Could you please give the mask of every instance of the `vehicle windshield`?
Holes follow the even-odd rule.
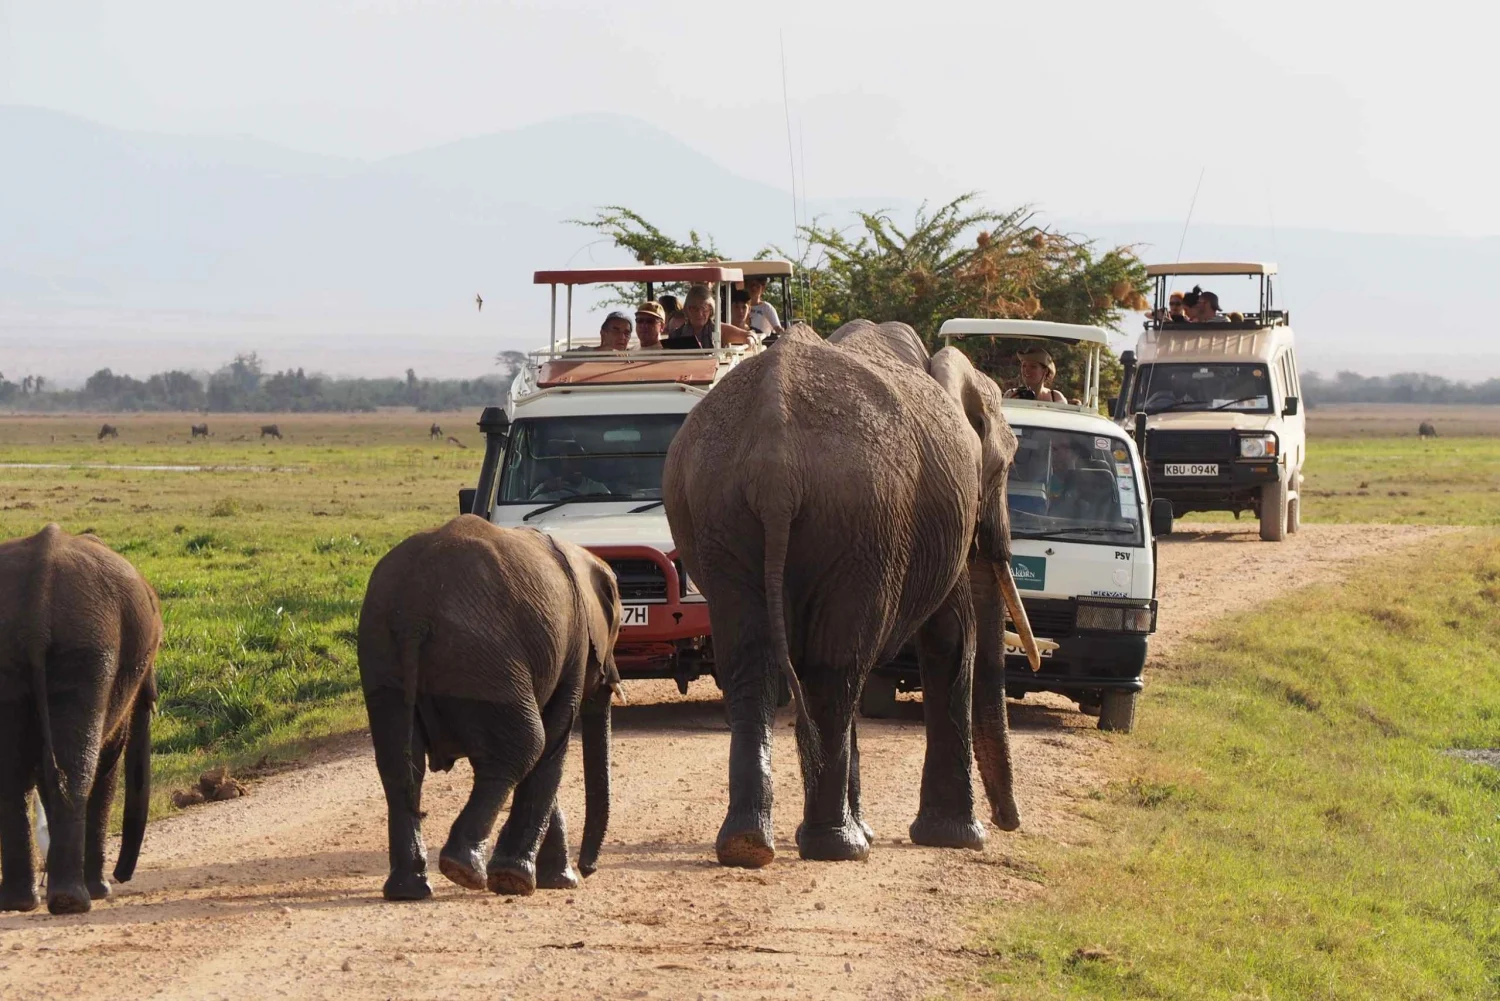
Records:
[[[1143,545],[1142,529],[1131,454],[1121,439],[1105,435],[1012,425],[1019,446],[1007,481],[1012,538],[1043,539],[1123,545]]]
[[[655,500],[661,498],[661,480],[667,449],[686,414],[575,416],[516,421],[510,432],[497,502],[512,504],[586,497],[607,500]]]
[[[1131,409],[1148,413],[1223,411],[1270,413],[1270,391],[1267,364],[1256,363],[1217,364],[1178,363],[1141,365],[1137,371]]]

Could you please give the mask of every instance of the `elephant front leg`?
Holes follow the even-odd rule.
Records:
[[[32,713],[28,701],[0,702],[0,911],[32,911],[39,905],[33,850],[32,830],[27,811],[36,765],[35,743],[37,736],[31,725]]]
[[[382,688],[366,691],[365,696],[377,766],[387,802],[390,873],[382,890],[386,900],[420,900],[431,896],[432,890],[427,877],[427,854],[421,831],[420,803],[425,764],[425,749],[411,710],[405,705],[402,692],[396,689]]]
[[[716,855],[721,865],[759,869],[770,864],[776,855],[772,824],[773,795],[771,765],[771,743],[777,687],[777,678],[768,658],[755,660],[751,677],[736,677],[725,689],[731,733],[729,764],[729,809],[716,840]]]
[[[544,889],[575,888],[579,881],[568,859],[565,825],[557,801],[577,697],[575,691],[557,693],[542,714],[546,745],[540,758],[516,788],[510,814],[497,840],[494,854],[487,867],[487,886],[492,892],[511,895],[531,895],[539,886]]]
[[[851,690],[846,679],[859,677],[856,670],[833,669],[825,671],[810,671],[803,675],[803,689],[807,696],[809,713],[820,729],[815,736],[799,718],[798,735],[805,794],[803,822],[797,833],[799,852],[803,859],[829,861],[863,861],[868,855],[870,844],[866,829],[851,807],[850,790],[857,796],[857,779],[851,769],[853,756],[852,723],[857,690]]]
[[[914,843],[930,846],[981,849],[985,843],[985,829],[975,816],[971,769],[971,705],[975,649],[975,619],[968,577],[966,573],[942,606],[917,632],[917,647],[923,690],[923,710],[927,741],[918,815],[908,831]]]

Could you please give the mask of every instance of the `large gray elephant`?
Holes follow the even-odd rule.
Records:
[[[423,899],[431,894],[420,824],[423,769],[448,770],[460,756],[470,758],[474,787],[440,854],[440,870],[465,888],[513,894],[577,886],[557,798],[571,729],[582,708],[586,817],[579,866],[585,876],[594,872],[609,816],[610,696],[619,683],[613,652],[622,616],[616,580],[608,565],[585,550],[535,531],[499,528],[471,514],[398,543],[374,568],[362,608],[358,636],[359,666],[377,764],[387,801],[391,872],[383,888],[387,900]],[[506,797],[514,790],[512,808],[487,864],[481,854]]]
[[[150,586],[129,562],[92,535],[71,536],[53,523],[34,536],[0,543],[0,910],[32,910],[38,905],[28,798],[38,786],[49,827],[47,904],[53,914],[85,912],[112,892],[103,870],[107,831],[121,757],[126,779],[123,835],[113,877],[122,883],[131,879],[139,857],[149,806],[151,715],[155,701],[154,660],[163,634],[158,598]]]
[[[854,711],[866,675],[916,634],[928,741],[919,812],[909,832],[915,843],[978,848],[986,834],[975,816],[969,761],[975,748],[996,825],[1013,830],[1020,822],[1013,795],[1003,684],[1004,607],[1008,606],[1034,664],[1038,656],[1010,571],[1005,479],[1017,444],[1001,413],[1001,392],[957,351],[944,350],[927,365],[926,350],[909,326],[858,322],[825,341],[798,324],[764,353],[737,366],[691,411],[667,456],[663,485],[666,512],[686,566],[710,603],[718,675],[730,705],[730,805],[715,848],[722,864],[761,867],[775,858],[771,819],[770,739],[779,669],[787,677],[799,705],[798,736],[805,795],[798,845],[804,859],[865,858],[871,834],[861,817]]]

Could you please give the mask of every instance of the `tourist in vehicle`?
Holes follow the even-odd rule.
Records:
[[[1189,322],[1184,307],[1184,294],[1179,291],[1173,291],[1169,298],[1169,308],[1167,322],[1174,323],[1184,323]]]
[[[749,303],[748,320],[746,326],[762,336],[781,332],[782,328],[779,316],[774,306],[763,298],[768,282],[767,276],[761,275],[746,276],[744,287]]]
[[[685,321],[682,328],[664,345],[669,348],[693,347],[714,348],[714,332],[718,330],[721,345],[749,343],[750,331],[742,327],[718,321],[712,291],[705,285],[694,285],[688,294],[684,306]]]
[[[656,299],[662,307],[666,316],[670,319],[674,313],[680,311],[681,305],[677,297],[671,294],[663,294]]]
[[[1198,323],[1226,323],[1230,321],[1219,312],[1219,298],[1214,292],[1202,290],[1199,286],[1194,286],[1190,293],[1183,299],[1189,322]]]
[[[735,290],[731,296],[729,319],[730,324],[748,329],[749,325],[748,321],[751,310],[751,305],[748,293],[743,290]]]
[[[668,310],[665,328],[666,339],[669,339],[677,335],[683,325],[686,321],[686,316],[682,309],[676,308]]]
[[[1060,392],[1051,388],[1050,383],[1056,376],[1056,363],[1045,349],[1035,348],[1017,353],[1020,370],[1021,385],[1006,391],[1004,395],[1009,398],[1038,400],[1048,402],[1067,403],[1067,398]]]
[[[611,311],[600,326],[600,344],[595,347],[584,346],[570,349],[574,351],[622,351],[628,349],[632,331],[632,322],[629,316],[621,311]]]
[[[635,316],[635,324],[638,347],[642,350],[661,350],[666,326],[666,314],[661,304],[654,301],[646,301],[637,308]]]

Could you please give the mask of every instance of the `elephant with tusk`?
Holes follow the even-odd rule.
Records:
[[[909,834],[920,845],[978,848],[986,835],[975,814],[969,761],[977,758],[996,826],[1017,828],[1004,693],[1005,613],[1035,668],[1041,659],[1011,574],[1005,483],[1017,443],[1001,412],[1001,390],[954,349],[931,357],[910,326],[855,321],[824,341],[805,325],[794,325],[773,348],[738,365],[692,410],[669,450],[662,483],[666,512],[686,567],[710,603],[718,677],[728,699],[731,728],[729,808],[715,848],[722,864],[756,867],[772,862],[770,740],[779,668],[797,700],[805,810],[797,838],[801,857],[833,860],[866,858],[872,834],[861,818],[854,709],[867,674],[915,636],[922,677],[927,744],[919,810]]]
[[[613,652],[623,616],[615,576],[606,563],[582,548],[529,529],[502,529],[467,513],[434,530],[420,533],[397,545],[374,567],[360,615],[358,634],[359,667],[376,759],[387,802],[391,872],[382,892],[389,901],[430,897],[421,827],[421,788],[424,769],[449,770],[459,757],[468,757],[475,777],[469,800],[453,824],[439,859],[442,873],[460,886],[508,894],[577,887],[557,798],[571,729],[581,714],[586,812],[579,866],[585,876],[595,871],[609,817],[610,693],[620,685]],[[487,864],[481,854],[506,798],[514,792],[511,809]]]
[[[34,786],[40,791],[37,833],[47,832],[47,904],[51,913],[83,913],[113,892],[103,869],[111,807],[122,760],[126,787],[121,844],[113,875],[120,883],[132,879],[143,840],[149,806],[151,719],[155,698],[154,662],[163,631],[157,594],[129,562],[92,535],[70,536],[54,523],[32,537],[0,543],[0,874],[0,910],[32,910],[38,905],[33,858],[33,827],[26,804]]]

